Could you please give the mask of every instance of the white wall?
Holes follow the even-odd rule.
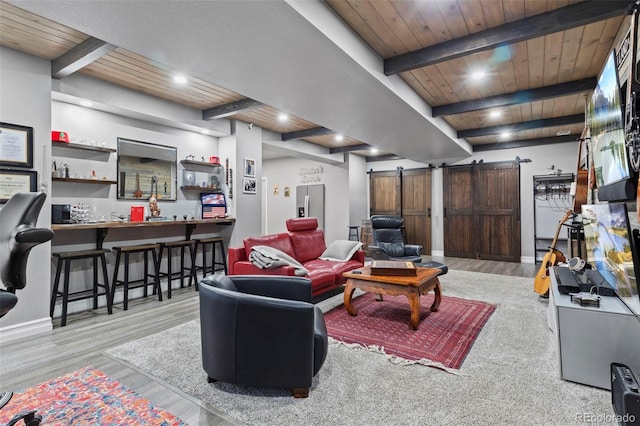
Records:
[[[349,171],[345,168],[304,159],[285,158],[281,159],[264,161],[262,171],[268,182],[268,233],[286,232],[286,219],[296,217],[296,186],[310,184],[325,184],[325,240],[328,244],[335,240],[344,240],[348,238],[350,195]],[[320,180],[313,182],[303,182],[300,170],[304,168],[315,168],[322,167],[323,173],[319,175]],[[290,187],[290,197],[284,197],[285,187]],[[278,194],[274,195],[273,188],[277,184],[279,188]],[[366,195],[362,195],[366,200]]]
[[[38,173],[39,182],[48,183],[47,179],[42,179],[42,173],[49,161],[47,157],[50,153],[51,107],[51,91],[50,62],[17,52],[0,46],[0,85],[2,92],[0,99],[0,121],[23,126],[33,127],[34,141],[34,168]],[[49,303],[51,278],[48,268],[42,268],[42,264],[49,264],[51,255],[50,243],[35,247],[31,252],[27,268],[27,287],[17,292],[19,299],[17,306],[0,320],[0,340],[6,340],[17,337],[21,337],[51,329],[52,325],[49,316]],[[50,197],[48,197],[38,219],[38,226],[50,227]]]
[[[369,218],[368,199],[368,178],[366,166],[366,159],[360,156],[348,154],[349,194],[349,224],[352,226],[361,226],[362,220]]]
[[[530,159],[531,163],[521,163],[520,184],[521,208],[521,257],[523,262],[533,263],[534,259],[533,194],[533,175],[551,174],[550,168],[553,164],[555,170],[561,169],[563,173],[575,173],[577,168],[578,154],[578,141],[567,143],[522,148],[506,149],[493,151],[475,152],[471,157],[454,164],[468,164],[474,160],[488,162],[510,161],[519,156],[521,160]],[[432,255],[444,255],[443,214],[442,169],[438,168],[433,170],[432,179],[432,236]],[[376,171],[393,170],[399,166],[407,169],[424,167],[426,165],[408,160],[395,161],[373,162],[367,163],[367,168]]]
[[[244,238],[261,234],[261,200],[262,196],[261,183],[263,174],[262,155],[262,129],[257,126],[250,126],[246,123],[239,121],[234,121],[232,125],[232,131],[235,136],[235,143],[233,138],[224,139],[225,144],[235,144],[235,168],[233,173],[234,183],[233,191],[234,195],[233,201],[235,216],[237,221],[231,242],[231,246],[240,246]],[[243,193],[243,163],[246,158],[255,160],[256,168],[255,172],[256,194]],[[230,148],[225,146],[225,150]]]

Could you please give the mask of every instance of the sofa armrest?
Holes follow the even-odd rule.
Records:
[[[234,266],[236,262],[248,260],[243,247],[230,247],[228,250],[228,269],[229,275],[234,275]]]
[[[243,293],[283,299],[310,302],[312,290],[311,285],[311,280],[305,277],[266,275],[237,275],[229,277],[234,283],[239,291]]]
[[[364,265],[365,257],[365,251],[361,250],[357,250],[354,254],[350,260],[354,260]]]
[[[409,245],[405,245],[405,255],[407,256],[411,255],[412,256],[420,256],[421,254],[422,246],[420,245],[413,245],[407,244]]]

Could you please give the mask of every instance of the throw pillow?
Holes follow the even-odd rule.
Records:
[[[348,261],[362,245],[362,243],[357,241],[345,240],[336,240],[329,245],[319,258],[323,260],[340,261]]]

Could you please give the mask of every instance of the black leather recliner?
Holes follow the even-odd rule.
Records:
[[[17,303],[18,299],[15,292],[26,287],[26,269],[28,257],[31,249],[35,246],[51,240],[53,236],[53,231],[47,228],[35,228],[39,214],[46,198],[46,193],[16,193],[0,210],[0,279],[5,289],[0,289],[0,318],[9,312]],[[25,410],[18,413],[9,421],[8,426],[16,424],[22,419],[26,425],[35,426],[43,419],[32,410]],[[12,392],[2,392],[0,396],[0,408],[7,404],[13,396]]]
[[[375,215],[371,217],[373,245],[368,246],[369,253],[374,260],[392,260],[414,262],[420,262],[422,245],[405,244],[401,230],[403,223],[403,218],[398,216]]]
[[[245,386],[292,389],[294,397],[307,397],[314,377],[323,365],[328,351],[328,338],[322,311],[311,303],[311,282],[308,278],[287,276],[240,276],[211,275],[201,280],[199,290],[203,367],[208,376],[208,382],[220,381]]]

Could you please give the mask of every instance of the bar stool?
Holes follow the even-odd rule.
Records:
[[[52,255],[58,259],[57,264],[50,306],[50,316],[53,317],[54,310],[58,296],[62,296],[62,305],[61,326],[66,326],[67,312],[67,302],[93,298],[93,309],[98,309],[98,296],[104,295],[106,299],[108,314],[112,314],[112,302],[106,263],[105,254],[111,251],[108,249],[94,249],[88,250],[64,252],[53,253]],[[93,259],[93,285],[91,289],[84,290],[73,292],[69,292],[70,266],[72,260],[80,260],[83,259]],[[103,275],[103,284],[98,283],[98,258],[101,262]],[[59,292],[59,284],[61,273],[64,266],[64,279],[63,290]],[[98,287],[102,287],[105,291],[99,292]]]
[[[188,278],[189,276],[188,286],[190,286],[193,280],[197,284],[197,280],[195,264],[195,244],[193,240],[180,240],[182,241],[161,242],[159,243],[158,266],[158,275],[161,277],[167,277],[168,285],[168,291],[167,296],[170,300],[172,296],[172,287],[171,282],[173,278],[180,277],[180,287],[183,288],[184,286],[185,271],[188,271]],[[172,261],[173,249],[180,249],[180,262],[181,266],[179,271],[172,272]],[[167,272],[160,272],[160,266],[165,249],[167,253]],[[189,251],[189,263],[185,268],[185,251],[188,247]]]
[[[121,284],[124,288],[123,310],[128,310],[128,290],[142,287],[144,292],[144,297],[148,297],[148,286],[153,284],[153,294],[157,293],[159,301],[162,301],[162,295],[160,283],[158,259],[157,254],[158,244],[143,244],[145,245],[123,246],[113,247],[116,259],[114,269],[111,292],[112,304],[113,302],[117,286]],[[142,278],[134,280],[130,280],[129,274],[130,260],[130,254],[143,253],[144,271]],[[118,280],[118,275],[122,254],[124,254],[124,273],[123,280]],[[149,252],[152,256],[153,266],[153,274],[149,274]],[[153,281],[149,282],[149,276],[153,277]]]
[[[348,236],[348,240],[359,241],[360,241],[359,234],[359,226],[348,226],[349,230]]]
[[[197,253],[198,247],[202,245],[202,266],[196,266],[196,270],[202,270],[203,276],[207,276],[207,272],[210,270],[212,275],[217,271],[224,270],[225,275],[228,273],[226,259],[226,254],[224,244],[224,237],[210,237],[212,238],[196,239],[195,242],[195,253]],[[211,244],[211,265],[207,266],[207,246]],[[216,249],[217,245],[220,250],[222,261],[216,261]],[[196,288],[197,290],[197,283]]]

